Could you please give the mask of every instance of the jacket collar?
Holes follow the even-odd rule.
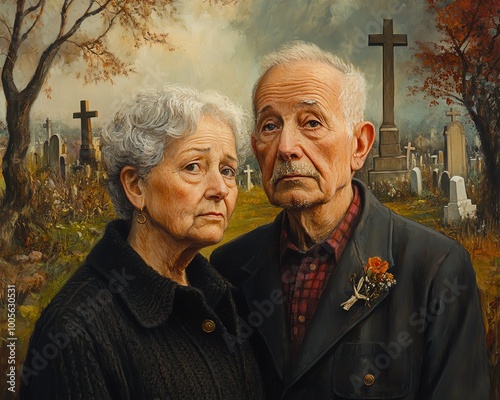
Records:
[[[125,305],[143,328],[153,328],[161,325],[169,318],[173,311],[176,297],[182,292],[189,296],[197,297],[202,303],[206,303],[213,309],[228,289],[227,283],[223,279],[209,264],[203,256],[197,254],[188,266],[186,270],[191,287],[181,286],[169,279],[162,276],[146,264],[139,255],[127,242],[129,226],[125,220],[115,220],[108,224],[103,237],[92,250],[87,258],[87,264],[98,272],[106,282],[106,286],[111,293],[117,293],[123,300]]]
[[[296,381],[349,331],[372,312],[383,300],[387,294],[382,295],[371,307],[365,307],[362,302],[358,302],[347,312],[339,306],[352,295],[353,291],[349,278],[355,273],[359,276],[369,257],[378,256],[393,266],[394,262],[392,255],[392,219],[389,210],[379,203],[360,181],[354,180],[359,189],[362,201],[362,211],[356,227],[329,281],[296,359],[291,366],[288,346],[289,338],[282,335],[284,331],[288,336],[288,326],[285,307],[282,303],[275,306],[274,312],[261,323],[258,328],[268,347],[280,377],[287,376],[288,386]],[[282,291],[281,277],[279,263],[279,235],[283,216],[280,213],[257,246],[257,253],[243,268],[251,275],[242,287],[251,311],[259,312],[258,305],[273,298],[276,290]],[[289,366],[291,370],[287,373]]]

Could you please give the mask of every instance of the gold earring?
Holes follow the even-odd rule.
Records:
[[[137,211],[136,222],[140,224],[145,224],[145,223],[147,219],[145,214],[144,213],[142,207],[141,209],[137,209]]]

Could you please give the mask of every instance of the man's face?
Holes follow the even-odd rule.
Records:
[[[312,62],[298,62],[285,66],[274,67],[265,74],[256,90],[254,104],[256,115],[256,131],[251,143],[262,173],[264,189],[271,203],[286,209],[299,209],[308,208],[334,201],[339,190],[350,184],[353,174],[351,163],[356,151],[356,139],[349,137],[339,98],[341,91],[342,74],[332,67],[322,63]]]

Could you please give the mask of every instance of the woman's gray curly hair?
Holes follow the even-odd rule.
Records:
[[[243,109],[221,94],[212,91],[200,92],[194,89],[175,85],[167,85],[162,88],[143,90],[124,102],[108,123],[101,133],[101,148],[103,164],[108,176],[107,181],[107,189],[117,214],[122,219],[131,220],[134,208],[126,196],[120,180],[121,169],[127,165],[136,168],[139,176],[145,180],[151,169],[163,161],[165,150],[172,140],[185,138],[195,132],[199,123],[204,116],[210,116],[228,125],[235,136],[238,157],[241,162],[250,152],[250,137],[248,133],[248,119]]]

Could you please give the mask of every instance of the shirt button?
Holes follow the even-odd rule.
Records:
[[[317,268],[316,264],[312,263],[309,267],[310,271],[315,271]]]
[[[215,330],[216,326],[214,321],[209,319],[205,319],[202,323],[202,330],[206,333],[211,333]]]
[[[299,315],[297,319],[298,319],[298,322],[303,323],[306,321],[306,317],[303,315]]]
[[[366,374],[363,378],[363,382],[365,386],[369,387],[373,385],[375,383],[375,379],[374,375],[370,374]]]

